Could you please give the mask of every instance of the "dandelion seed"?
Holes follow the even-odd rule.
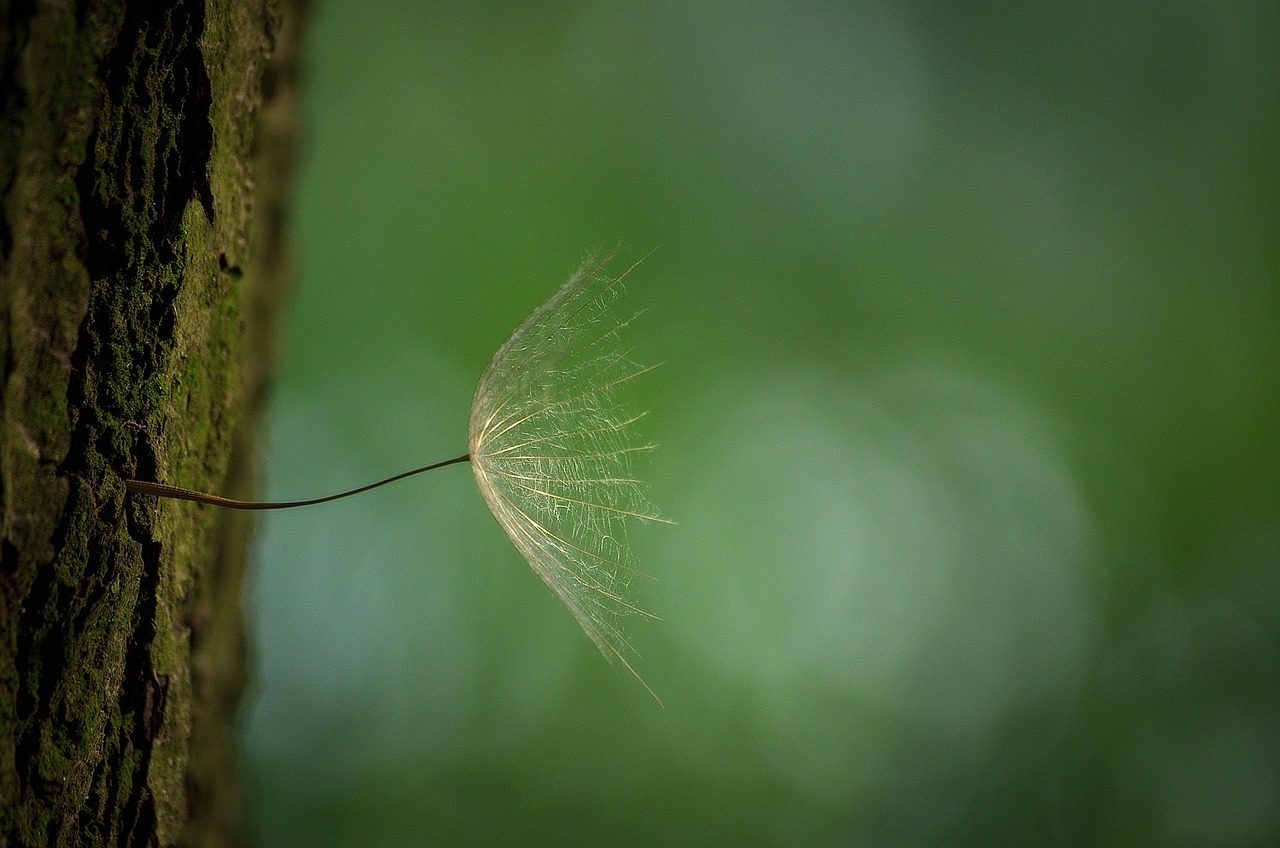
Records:
[[[618,322],[610,309],[631,269],[615,278],[603,272],[606,260],[588,260],[518,327],[493,356],[481,376],[472,403],[468,429],[469,453],[340,493],[302,501],[270,502],[235,500],[160,483],[124,480],[128,492],[187,500],[236,509],[264,510],[313,505],[354,495],[419,473],[470,460],[481,496],[512,543],[607,659],[619,662],[653,693],[631,664],[632,649],[620,628],[621,619],[634,615],[653,617],[626,600],[627,586],[638,571],[627,535],[630,521],[667,523],[646,499],[642,483],[629,471],[634,457],[655,447],[636,438],[633,425],[644,416],[627,414],[619,398],[628,383],[654,367],[637,365],[620,345],[619,331],[641,314]]]
[[[626,535],[629,520],[662,521],[629,469],[633,457],[654,448],[635,439],[632,426],[640,417],[626,414],[618,396],[629,381],[651,369],[632,362],[628,351],[619,351],[618,331],[641,313],[618,323],[609,311],[626,273],[614,279],[603,273],[602,263],[590,258],[543,304],[528,317],[494,355],[481,377],[473,399],[469,427],[470,458],[478,487],[495,518],[533,570],[568,609],[605,657],[619,661],[640,680],[627,657],[632,651],[618,624],[628,615],[649,615],[625,600],[627,584],[638,571]]]

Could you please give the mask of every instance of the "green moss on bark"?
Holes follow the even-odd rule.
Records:
[[[88,3],[72,9],[49,3],[14,10],[0,41],[0,200],[0,353],[3,363],[0,468],[0,843],[11,845],[226,844],[234,833],[235,796],[227,731],[245,675],[239,592],[247,527],[204,508],[126,497],[122,476],[157,478],[213,490],[246,485],[251,417],[270,353],[270,320],[285,263],[278,228],[292,137],[292,24],[283,3]],[[264,100],[264,78],[276,96]]]

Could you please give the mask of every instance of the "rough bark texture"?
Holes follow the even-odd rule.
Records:
[[[284,182],[292,152],[295,10],[290,0],[63,3],[0,1],[0,360],[0,838],[7,846],[223,844],[234,840],[237,799],[229,733],[246,666],[239,605],[248,519],[201,506],[125,495],[120,478],[132,476],[245,496],[251,484],[249,427],[270,357],[270,324],[285,265],[280,236]]]

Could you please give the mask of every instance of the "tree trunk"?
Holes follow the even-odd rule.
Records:
[[[298,12],[294,0],[0,2],[0,358],[0,845],[222,845],[235,841],[237,805],[230,730],[246,671],[239,596],[249,518],[202,506],[126,495],[120,479],[134,477],[248,496],[253,418],[271,354],[271,324],[286,265],[281,236],[285,181],[293,150],[294,53]]]

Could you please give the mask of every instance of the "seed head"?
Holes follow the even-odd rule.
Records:
[[[617,334],[641,313],[619,322],[610,309],[628,272],[614,279],[603,272],[604,260],[589,259],[515,330],[487,364],[474,395],[469,424],[470,459],[478,487],[493,515],[533,570],[563,603],[606,658],[618,661],[639,678],[626,655],[634,653],[618,624],[627,615],[650,616],[625,599],[630,578],[638,573],[627,537],[627,525],[634,520],[666,522],[649,503],[631,469],[633,458],[655,447],[636,438],[633,426],[644,414],[629,414],[618,399],[627,382],[655,367],[635,364]]]

